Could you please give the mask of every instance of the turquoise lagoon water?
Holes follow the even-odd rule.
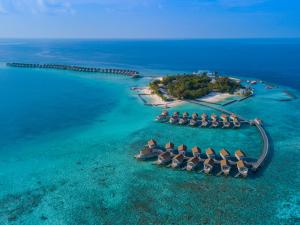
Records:
[[[102,65],[130,68],[137,68],[147,75],[156,75],[171,71],[206,69],[215,69],[210,62],[198,60],[200,68],[196,68],[196,60],[182,62],[181,67],[177,63],[169,62],[161,54],[161,65],[153,59],[155,54],[153,48],[171,50],[181,58],[183,52],[189,51],[196,55],[190,48],[195,45],[204,51],[210,48],[216,51],[215,46],[225,49],[233,47],[232,57],[250,51],[250,56],[256,56],[261,48],[270,55],[282,49],[289,54],[290,61],[284,61],[272,71],[266,74],[267,69],[259,69],[260,61],[256,58],[251,70],[257,72],[245,75],[257,77],[280,85],[273,89],[266,89],[262,83],[255,86],[256,97],[235,104],[227,105],[226,109],[236,112],[247,118],[262,118],[272,143],[270,159],[256,175],[247,179],[239,179],[210,176],[158,167],[149,162],[139,162],[133,159],[134,154],[152,137],[162,144],[170,140],[177,145],[184,143],[191,149],[195,144],[202,148],[212,147],[218,150],[224,147],[233,153],[238,148],[242,148],[251,158],[259,155],[262,143],[255,127],[245,127],[239,130],[197,129],[156,123],[152,120],[160,112],[160,108],[144,106],[129,88],[142,85],[148,82],[148,78],[136,80],[120,76],[44,70],[16,69],[0,66],[0,97],[1,101],[0,124],[0,224],[295,224],[299,223],[299,187],[300,99],[291,99],[282,90],[289,90],[298,97],[300,88],[297,83],[300,69],[293,61],[300,54],[288,49],[300,48],[297,41],[232,41],[167,42],[89,41],[50,41],[2,40],[0,53],[1,61],[54,62],[75,63],[83,65]],[[224,63],[221,56],[215,60],[217,65],[223,65],[223,71],[238,70],[237,75],[242,75],[248,68],[238,69],[248,64],[249,56],[241,59],[236,68],[231,62]],[[210,113],[214,111],[195,105],[185,104],[171,110]],[[272,60],[268,59],[265,66],[269,71]],[[295,81],[292,85],[287,84],[293,76]],[[293,71],[293,74],[286,75],[285,71]],[[257,46],[257,53],[253,47],[249,50],[249,46]],[[281,79],[276,79],[278,73],[282,75]]]

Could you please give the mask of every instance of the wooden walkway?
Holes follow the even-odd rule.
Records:
[[[128,76],[134,78],[136,78],[140,76],[138,71],[125,69],[104,68],[92,67],[87,67],[71,65],[53,64],[41,64],[21,63],[17,63],[13,62],[11,63],[7,63],[5,64],[9,67],[28,68],[50,69],[64,70],[80,72],[99,73],[115,74],[120,75]]]
[[[222,108],[217,107],[213,105],[209,105],[204,103],[192,100],[191,100],[188,102],[200,105],[206,107],[208,107],[221,112],[229,115],[234,114],[238,116],[242,121],[250,124],[251,125],[255,125],[257,128],[259,132],[263,142],[263,145],[260,156],[259,157],[256,162],[247,162],[248,165],[251,165],[252,169],[252,170],[256,171],[263,163],[266,159],[268,155],[269,149],[270,146],[268,137],[265,130],[261,124],[256,120],[249,120],[237,114]]]

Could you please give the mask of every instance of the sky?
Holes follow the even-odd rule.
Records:
[[[300,0],[295,0],[0,0],[0,38],[151,38],[181,39],[192,38],[257,38],[300,37]]]

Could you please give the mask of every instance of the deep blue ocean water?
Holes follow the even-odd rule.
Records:
[[[299,169],[300,97],[300,39],[212,40],[2,40],[0,45],[0,224],[296,224],[300,222]],[[153,118],[162,109],[144,106],[131,90],[132,86],[145,85],[150,79],[133,79],[112,75],[95,74],[50,70],[7,68],[4,63],[12,61],[34,63],[56,63],[137,69],[144,75],[155,76],[178,72],[191,72],[199,70],[210,70],[239,77],[253,77],[278,85],[272,90],[267,89],[261,84],[255,86],[256,96],[227,108],[248,118],[262,117],[271,139],[272,148],[270,160],[255,178],[237,179],[202,175],[157,167],[149,163],[134,161],[133,156],[149,138],[154,138],[162,144],[170,140],[177,145],[184,143],[190,148],[198,144],[203,150],[211,146],[217,150],[224,147],[233,153],[238,148],[242,148],[251,157],[258,157],[262,143],[255,128],[249,127],[238,130],[193,129],[186,127],[175,127],[154,123]],[[188,104],[177,107],[181,111],[213,112],[203,107]],[[298,98],[290,101],[284,90],[288,90]]]

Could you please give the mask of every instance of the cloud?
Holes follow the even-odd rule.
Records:
[[[55,14],[58,13],[74,13],[74,8],[73,10],[72,6],[69,1],[63,0],[0,0],[0,11],[9,12],[34,13],[32,14],[43,13]]]

